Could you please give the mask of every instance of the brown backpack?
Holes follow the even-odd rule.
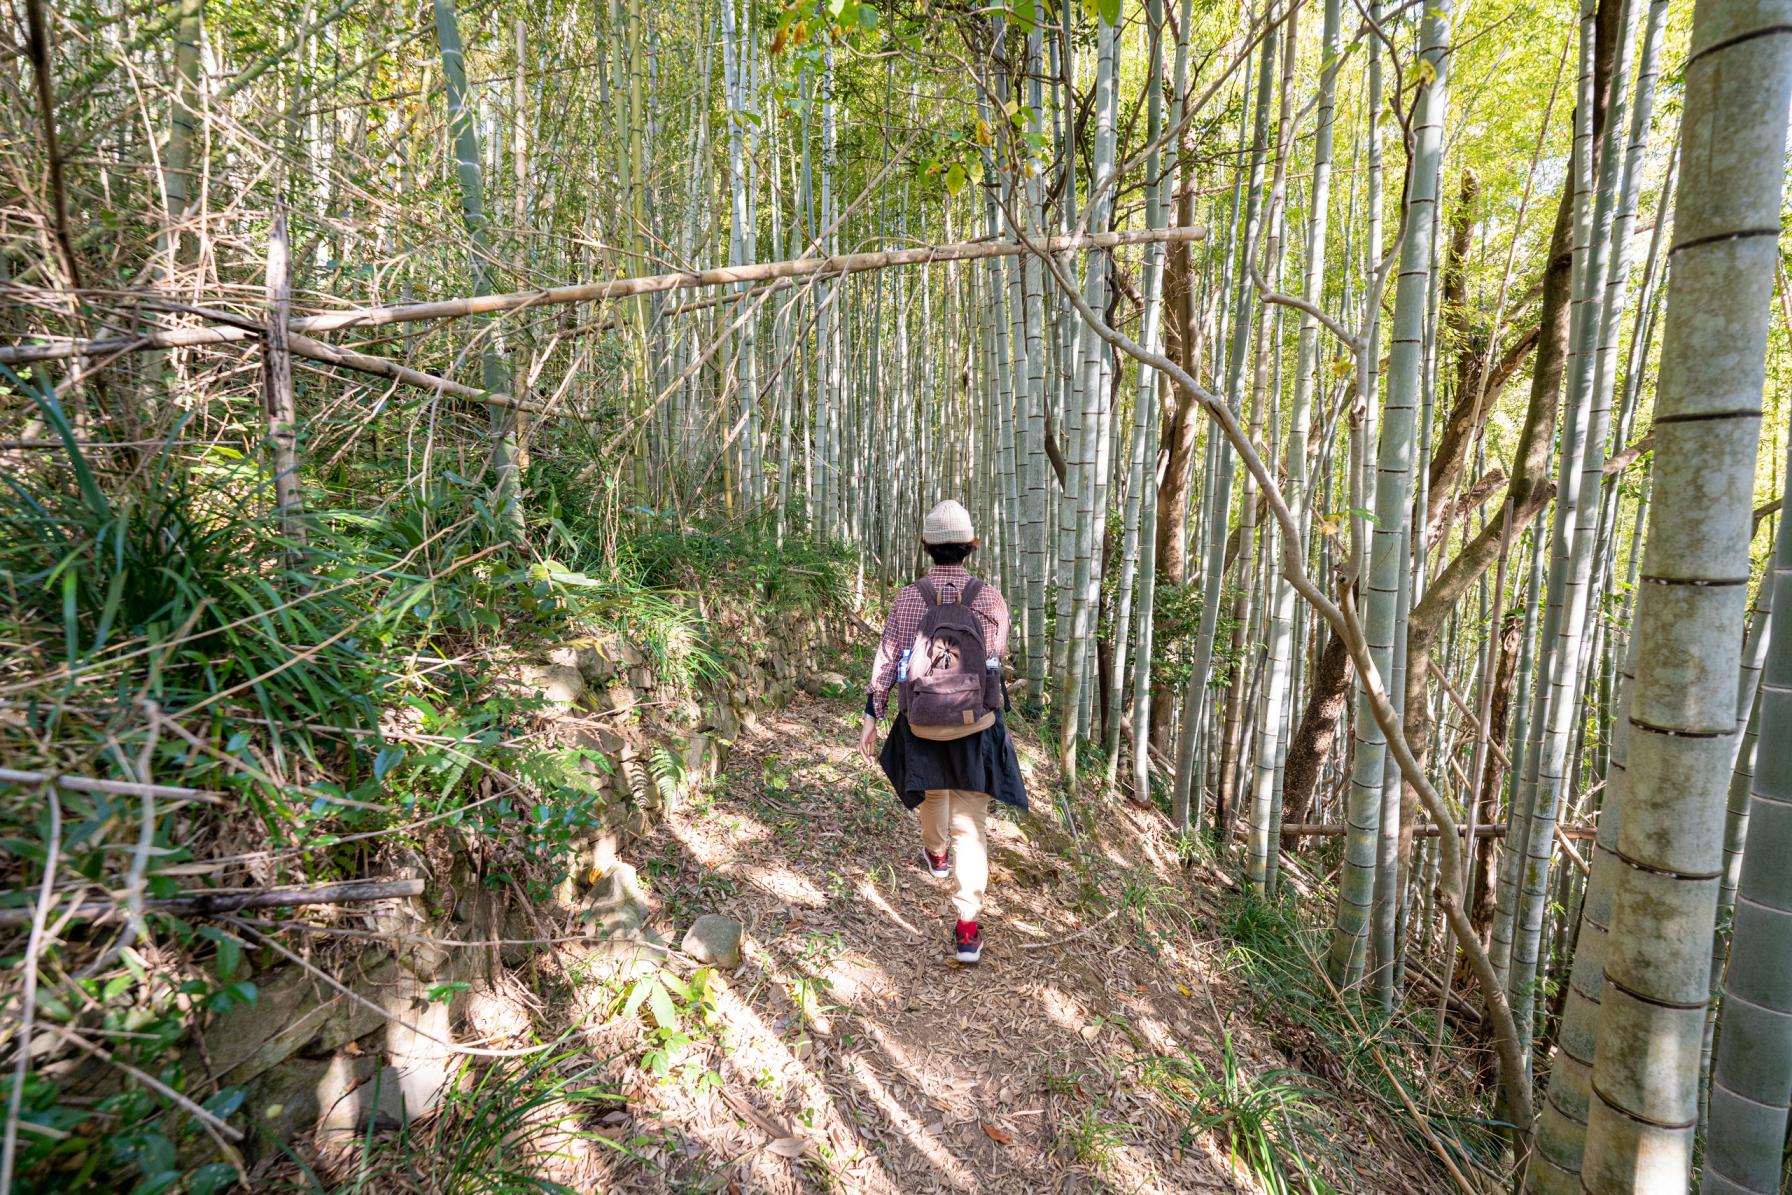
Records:
[[[987,653],[983,621],[971,605],[984,584],[973,577],[964,587],[956,601],[943,604],[929,580],[921,579],[915,584],[928,605],[908,657],[907,673],[900,686],[900,703],[912,733],[923,739],[948,740],[966,737],[992,726],[1002,699],[1001,676],[986,668]]]

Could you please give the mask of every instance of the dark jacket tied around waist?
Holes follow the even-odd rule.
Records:
[[[951,789],[987,793],[1000,802],[1027,811],[1028,801],[1014,746],[1001,713],[990,728],[963,738],[941,741],[923,740],[910,732],[905,715],[898,714],[878,759],[896,792],[908,809],[919,807],[927,791]]]

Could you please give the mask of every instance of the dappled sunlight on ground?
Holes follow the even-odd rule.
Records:
[[[632,985],[658,972],[659,959],[578,977],[568,1007],[595,1018],[587,1040],[626,1107],[608,1114],[605,1190],[756,1192],[1142,1192],[1250,1191],[1231,1171],[1223,1141],[1185,1133],[1187,1120],[1142,1078],[1151,1057],[1190,1054],[1214,1060],[1221,1007],[1201,957],[1213,895],[1179,867],[1156,814],[1111,804],[1080,807],[1080,851],[1050,809],[1042,754],[1022,747],[1037,795],[1035,815],[990,818],[991,870],[984,963],[964,968],[951,959],[949,887],[920,868],[915,821],[853,750],[841,709],[817,701],[764,717],[738,741],[720,781],[623,853],[651,888],[652,930],[674,946],[700,913],[735,917],[745,928],[741,967],[707,982],[707,1007],[674,999],[670,1034],[649,1002],[627,1020],[616,1015]],[[674,949],[663,957],[677,985],[704,973]],[[1377,1180],[1361,1165],[1357,1190],[1431,1189]],[[1286,1062],[1259,1050],[1265,1067]]]

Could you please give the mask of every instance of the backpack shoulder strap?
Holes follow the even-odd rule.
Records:
[[[967,605],[973,603],[984,587],[984,583],[979,579],[972,577],[961,591],[958,599],[960,603]]]
[[[939,605],[939,596],[927,578],[923,577],[917,580],[914,584],[926,603],[926,608],[930,610]]]

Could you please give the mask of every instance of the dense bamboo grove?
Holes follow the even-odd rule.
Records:
[[[355,585],[343,543],[408,510],[388,567],[427,557],[431,584],[478,556],[543,585],[587,542],[608,559],[641,528],[709,523],[843,549],[866,601],[915,572],[920,512],[958,496],[982,532],[977,565],[1009,595],[1016,713],[1047,728],[1066,782],[1061,818],[1086,827],[1114,800],[1161,808],[1193,856],[1214,850],[1252,890],[1328,928],[1323,970],[1344,1001],[1423,1043],[1509,1127],[1495,1179],[1537,1192],[1784,1191],[1792,1054],[1790,698],[1792,537],[1784,529],[1792,318],[1783,233],[1792,17],[1789,0],[1342,1],[1102,0],[1088,7],[524,0],[311,3],[275,12],[213,0],[141,5],[19,3],[7,21],[0,222],[0,462],[9,484],[0,704],[8,769],[117,778],[145,805],[68,812],[23,781],[4,791],[9,906],[35,911],[6,1007],[13,1072],[2,1185],[19,1166],[30,1020],[59,981],[37,967],[51,894],[77,882],[119,895],[134,937],[175,826],[151,789],[176,734],[315,785],[329,767],[213,703],[244,690],[277,722],[266,679],[339,645],[306,603]],[[220,607],[248,624],[294,609],[240,669],[174,654],[182,685],[119,664],[220,615],[106,589],[129,538],[80,540],[62,496],[152,520],[174,486],[273,527],[255,602]],[[266,818],[267,843],[302,851],[319,831]],[[191,859],[242,853],[241,836],[198,834]],[[302,697],[329,723],[367,690]],[[62,869],[97,834],[112,851]],[[115,973],[122,942],[83,976]],[[144,550],[176,552],[171,523]]]

